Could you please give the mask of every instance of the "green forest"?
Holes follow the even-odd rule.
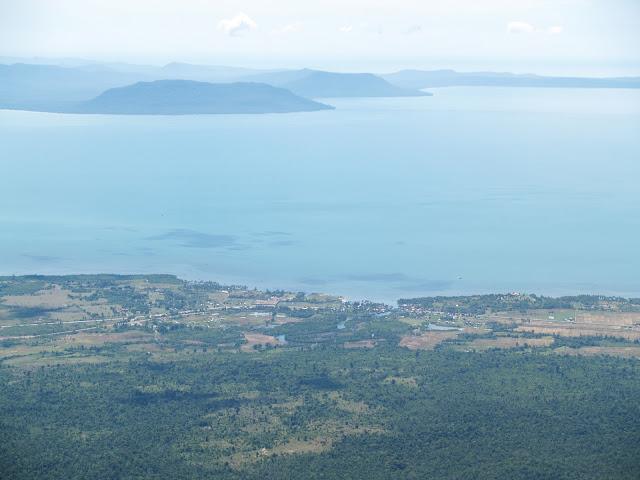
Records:
[[[120,363],[73,365],[24,370],[0,368],[0,430],[3,440],[0,449],[0,473],[5,479],[130,479],[353,478],[604,479],[637,479],[640,469],[640,369],[638,361],[606,357],[586,358],[499,351],[472,354],[443,350],[414,352],[393,347],[368,350],[349,350],[327,346],[307,351],[274,349],[258,355],[192,351],[171,362],[157,363],[141,359]]]

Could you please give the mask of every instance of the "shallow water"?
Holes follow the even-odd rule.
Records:
[[[169,272],[189,278],[210,279],[256,286],[336,293],[389,301],[405,296],[517,290],[544,293],[596,293],[640,295],[640,91],[495,88],[450,88],[433,90],[435,97],[391,99],[328,99],[336,111],[284,115],[151,117],[87,116],[0,111],[0,273]]]

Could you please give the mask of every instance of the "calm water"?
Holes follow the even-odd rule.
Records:
[[[80,116],[0,111],[0,273],[169,272],[192,278],[335,293],[386,300],[405,296],[518,290],[557,294],[578,292],[640,295],[640,91],[473,88],[436,89],[434,98],[331,100],[337,111],[287,115],[152,117]]]

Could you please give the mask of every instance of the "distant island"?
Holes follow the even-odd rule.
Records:
[[[413,70],[404,70],[381,76],[387,81],[399,87],[410,89],[457,86],[487,86],[520,87],[573,88],[640,88],[640,77],[617,77],[605,78],[543,76],[531,74],[524,74],[485,72],[457,72],[453,70],[435,70],[431,71]]]
[[[132,85],[110,89],[93,99],[64,107],[50,110],[58,113],[148,115],[222,114],[249,114],[306,112],[333,109],[333,107],[298,96],[287,90],[260,83],[237,83],[217,84],[185,80],[159,80],[150,82],[139,82]]]
[[[98,63],[71,67],[54,65],[16,63],[8,65],[0,65],[0,108],[22,110],[64,113],[160,114],[221,113],[274,113],[314,111],[332,108],[307,98],[425,96],[430,94],[393,85],[378,76],[367,73],[352,74],[316,71],[307,69],[298,70],[263,71],[231,67],[195,65],[174,63],[161,67],[139,65]]]
[[[1,64],[15,59],[0,58],[0,109],[7,109],[66,113],[160,114],[239,113],[274,113],[314,111],[334,108],[309,99],[363,97],[422,97],[432,95],[422,89],[455,86],[476,86],[570,88],[640,88],[640,77],[595,78],[581,77],[560,77],[490,72],[457,72],[453,70],[404,70],[387,74],[333,72],[308,69],[284,70],[262,70],[234,67],[172,63],[161,66],[90,62],[76,65],[36,64],[21,63]]]
[[[303,112],[332,109],[333,107],[298,96],[287,90],[259,83],[240,83],[218,84],[185,80],[159,80],[151,82],[140,82],[133,85],[108,90],[92,100],[79,104],[76,109],[72,109],[72,113],[137,114],[163,114],[167,115],[190,114],[274,113]]]

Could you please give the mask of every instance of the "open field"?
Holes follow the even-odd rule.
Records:
[[[425,350],[432,349],[444,341],[456,338],[460,332],[448,331],[438,331],[434,332],[428,332],[417,335],[406,335],[402,337],[399,343],[400,346],[408,348],[412,350],[425,349]]]
[[[316,294],[304,296],[283,291],[276,295],[236,286],[222,286],[211,282],[188,283],[169,276],[132,276],[13,277],[0,279],[0,361],[24,365],[51,362],[52,357],[76,359],[84,355],[95,357],[99,349],[118,348],[119,354],[101,357],[101,361],[119,361],[143,354],[170,359],[211,348],[227,351],[258,352],[266,347],[301,348],[338,343],[349,349],[378,349],[386,340],[415,351],[449,347],[464,351],[482,351],[490,349],[545,348],[551,353],[561,352],[553,342],[553,337],[587,342],[583,345],[566,344],[580,354],[594,355],[600,352],[610,355],[633,356],[634,347],[640,339],[640,311],[626,311],[615,301],[602,302],[602,310],[573,308],[548,308],[523,311],[489,311],[483,314],[467,315],[426,310],[422,307],[397,310],[391,307],[373,303],[351,304],[337,297]],[[623,343],[611,346],[599,344],[608,337]],[[280,334],[287,337],[286,343],[277,339]]]
[[[633,346],[588,346],[576,348],[566,347],[561,347],[553,351],[556,353],[567,355],[583,355],[587,356],[602,355],[606,355],[633,358],[640,358],[640,345],[635,345]]]
[[[373,340],[362,340],[358,341],[346,342],[343,344],[345,348],[373,348],[376,346],[376,342]]]
[[[464,347],[474,351],[479,351],[496,348],[497,349],[507,349],[525,347],[523,348],[536,347],[547,347],[553,344],[554,340],[553,337],[548,336],[539,338],[515,337],[507,336],[501,336],[494,338],[478,338],[464,344]]]
[[[253,351],[256,347],[263,346],[276,346],[281,345],[281,342],[275,337],[258,333],[250,333],[244,332],[244,338],[246,342],[242,345],[241,350],[245,352],[249,352]]]
[[[527,332],[546,335],[554,335],[574,337],[587,336],[604,336],[621,338],[626,340],[635,341],[640,339],[640,326],[628,327],[609,324],[611,323],[597,324],[593,323],[587,324],[570,324],[560,325],[554,322],[533,322],[529,324],[518,326],[517,330],[521,332]]]

